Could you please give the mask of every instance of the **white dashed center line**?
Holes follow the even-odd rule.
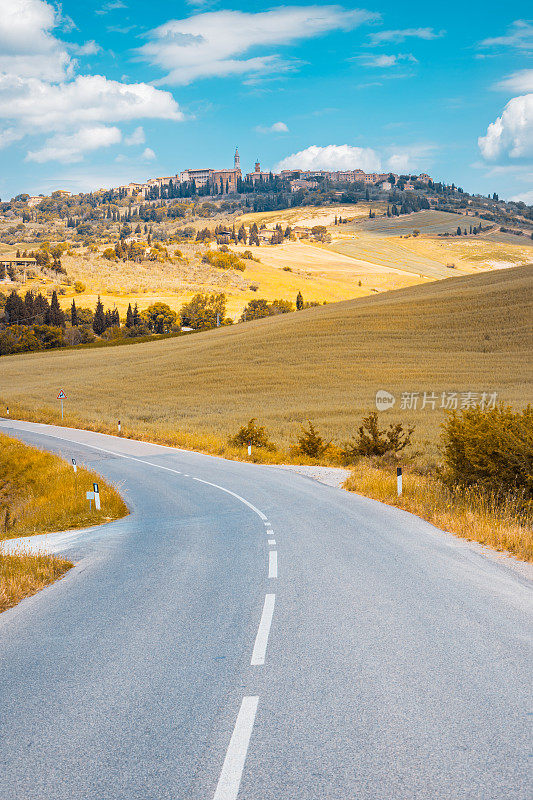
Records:
[[[259,696],[245,696],[242,701],[235,725],[226,754],[222,769],[213,800],[236,800],[238,794],[250,739],[252,732],[259,700]]]
[[[274,545],[275,547],[276,543],[276,540],[274,539],[269,539],[268,542],[269,545]]]
[[[269,565],[268,578],[277,578],[278,574],[277,551],[273,550],[269,552]]]
[[[274,611],[275,599],[275,594],[266,594],[262,614],[257,634],[254,645],[251,661],[251,666],[263,665],[265,661],[266,652],[269,634]]]

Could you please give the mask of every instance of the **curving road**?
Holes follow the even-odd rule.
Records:
[[[530,795],[527,762],[529,737],[527,709],[531,682],[531,584],[511,570],[413,516],[288,472],[89,432],[0,419],[0,430],[85,464],[120,485],[132,512],[128,518],[88,531],[48,538],[50,546],[77,561],[65,578],[0,616],[0,800],[421,800],[526,800]]]

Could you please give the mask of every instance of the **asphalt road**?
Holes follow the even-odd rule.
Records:
[[[284,800],[530,800],[528,706],[531,686],[531,583],[411,515],[288,472],[88,432],[2,420],[1,430],[85,464],[120,485],[133,514],[123,520],[52,543],[78,562],[65,578],[0,616],[0,800]]]

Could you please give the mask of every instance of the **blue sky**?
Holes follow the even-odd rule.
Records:
[[[188,167],[229,167],[237,144],[244,172],[259,158],[264,169],[285,166],[413,172],[427,171],[439,180],[452,181],[471,192],[492,192],[533,203],[533,22],[526,17],[530,6],[518,1],[511,6],[482,2],[436,4],[377,2],[361,6],[325,4],[276,5],[234,2],[110,0],[102,3],[65,1],[61,6],[39,0],[0,0],[0,196],[5,200],[21,192],[48,193],[59,187],[77,191],[175,173]]]

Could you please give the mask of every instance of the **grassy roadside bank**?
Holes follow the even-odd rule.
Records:
[[[125,516],[129,511],[116,490],[95,473],[79,467],[75,477],[72,467],[59,457],[39,450],[0,434],[0,540],[41,533],[85,527]],[[19,553],[5,554],[0,551],[0,612],[16,604],[22,599],[35,593],[61,576],[73,566],[72,562],[59,557],[42,554],[30,555],[21,549]],[[102,508],[98,511],[89,509],[85,494],[95,481],[99,483]]]
[[[396,474],[362,461],[354,467],[345,484],[346,489],[407,511],[417,515],[443,530],[448,531],[463,538],[489,546],[498,551],[505,551],[524,561],[533,562],[533,519],[510,503],[500,506],[474,491],[461,494],[452,492],[433,477],[412,472],[404,472],[402,497],[397,498]]]

